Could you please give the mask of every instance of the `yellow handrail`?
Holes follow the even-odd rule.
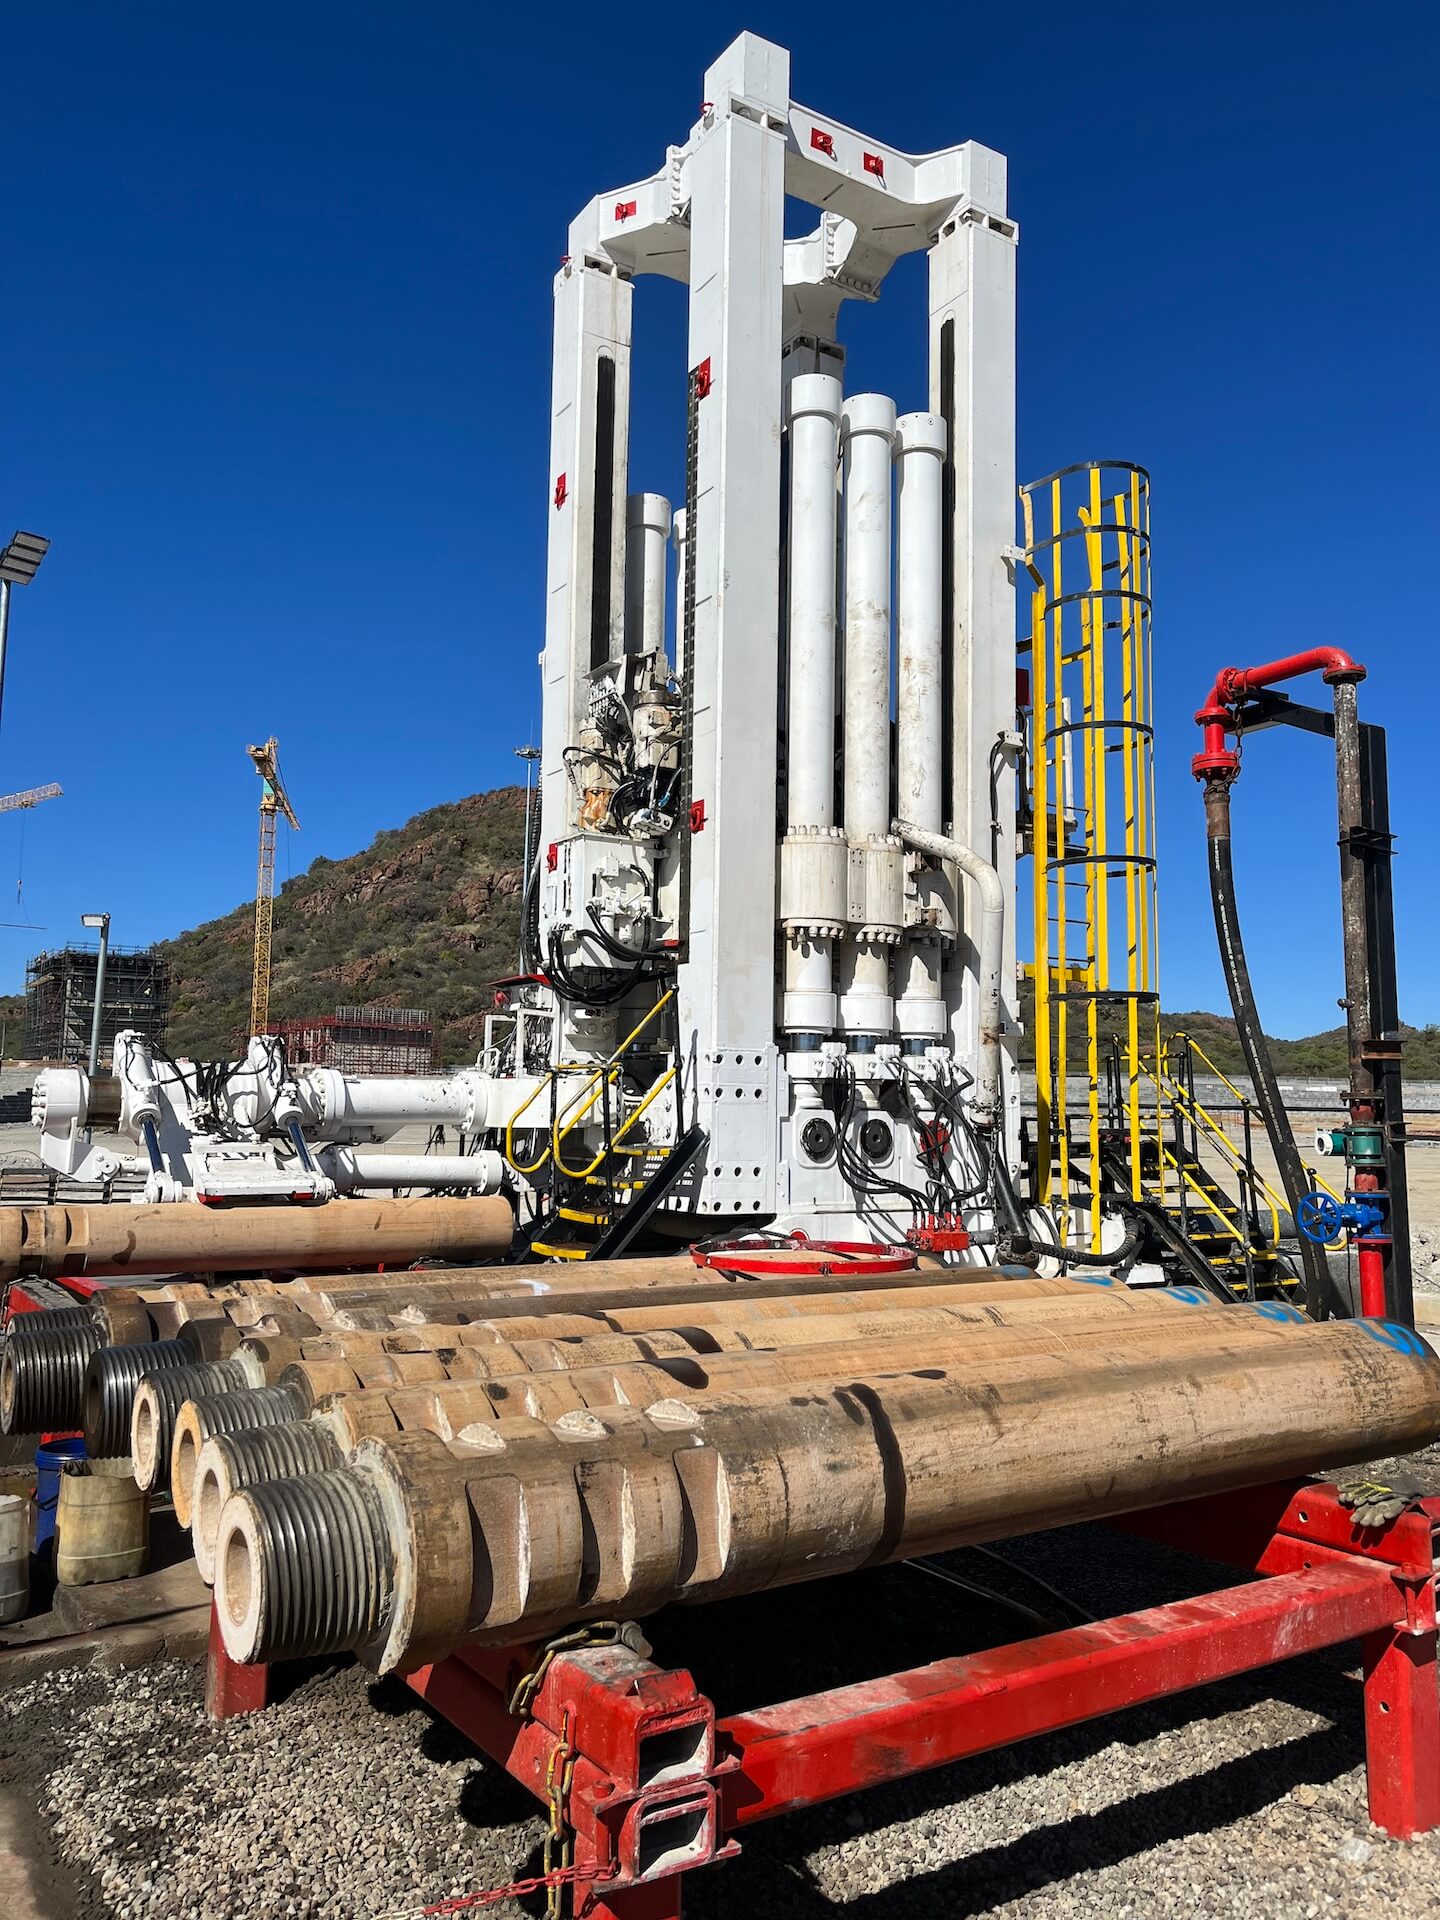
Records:
[[[554,1079],[556,1070],[552,1069],[537,1084],[520,1108],[516,1109],[507,1120],[505,1132],[505,1158],[514,1170],[526,1174],[538,1171],[550,1157],[551,1147],[546,1143],[537,1161],[531,1163],[521,1163],[515,1158],[514,1135],[516,1124],[520,1117],[543,1091],[548,1090]]]
[[[607,1147],[603,1144],[592,1162],[580,1170],[569,1166],[561,1157],[561,1143],[597,1103],[612,1080],[617,1064],[653,1019],[676,995],[673,987],[660,997],[607,1059],[596,1068],[582,1093],[590,1093],[581,1105],[570,1107],[562,1118],[558,1113],[552,1131],[551,1150],[557,1170],[572,1178],[582,1178],[594,1172],[606,1157]],[[620,1133],[641,1113],[662,1084],[658,1081],[640,1108],[628,1118]]]
[[[657,1079],[638,1106],[627,1116],[612,1137],[608,1150],[612,1153],[619,1151],[635,1151],[632,1149],[620,1149],[620,1143],[630,1129],[662,1091],[675,1079],[678,1069],[673,1065]],[[557,1148],[555,1164],[560,1171],[573,1178],[584,1178],[595,1172],[606,1156],[607,1149],[603,1144],[592,1163],[581,1169],[573,1169],[561,1159]]]
[[[1270,1214],[1272,1243],[1278,1243],[1280,1235],[1279,1215],[1288,1210],[1288,1200],[1278,1193],[1252,1163],[1247,1170],[1244,1157],[1225,1131],[1221,1122],[1204,1107],[1185,1085],[1163,1068],[1158,1077],[1147,1061],[1141,1060],[1141,1069],[1162,1098],[1166,1096],[1188,1118],[1202,1126],[1207,1143],[1223,1151],[1236,1174],[1248,1171],[1256,1189],[1265,1199]],[[1211,1063],[1202,1050],[1191,1041],[1192,1049],[1243,1105],[1249,1104],[1243,1092]],[[1341,1197],[1312,1167],[1305,1170],[1319,1187],[1337,1200]],[[1344,1244],[1342,1235],[1327,1244],[1335,1248]]]
[[[1191,1095],[1186,1087],[1166,1073],[1156,1074],[1148,1061],[1140,1059],[1140,1070],[1156,1089],[1157,1095],[1179,1108],[1183,1116],[1201,1125],[1208,1143],[1222,1151],[1229,1159],[1232,1170],[1238,1173],[1246,1169],[1244,1159],[1216,1119]],[[1279,1239],[1279,1215],[1287,1204],[1270,1186],[1258,1170],[1251,1169],[1256,1189],[1264,1198],[1271,1213],[1271,1242]]]

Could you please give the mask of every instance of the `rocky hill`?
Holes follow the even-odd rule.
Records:
[[[436,1020],[438,1058],[448,1066],[475,1056],[489,999],[486,984],[516,967],[524,823],[524,791],[514,787],[431,808],[344,861],[320,857],[281,888],[275,904],[271,1007],[275,1019],[330,1013],[340,1004],[383,1004],[425,1008]],[[231,1054],[249,1019],[254,905],[248,903],[163,945],[173,978],[169,1045],[171,1052],[210,1059]]]
[[[317,858],[305,872],[286,882],[276,901],[272,1009],[277,1018],[331,1013],[338,1004],[375,1003],[426,1008],[437,1020],[439,1060],[448,1066],[472,1058],[479,1044],[490,982],[516,966],[524,823],[524,791],[512,787],[431,808],[344,861]],[[248,903],[164,945],[172,971],[171,1051],[203,1057],[231,1055],[248,1022],[254,908]],[[1344,1031],[1338,1028],[1305,1039],[1273,1041],[1276,1068],[1282,1073],[1334,1075],[1345,1071]],[[1243,1064],[1232,1020],[1211,1012],[1167,1015],[1166,1029],[1190,1031],[1223,1071],[1238,1072]],[[1407,1030],[1407,1069],[1414,1078],[1440,1078],[1440,1029]],[[1075,1065],[1080,1066],[1079,1035],[1071,1036]]]

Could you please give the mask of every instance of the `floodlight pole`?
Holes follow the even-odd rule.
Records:
[[[83,916],[86,925],[98,923],[99,933],[94,1002],[87,1068],[88,1079],[93,1082],[97,1071],[108,951],[110,916],[106,914],[97,916]]]

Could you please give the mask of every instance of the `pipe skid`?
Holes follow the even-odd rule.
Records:
[[[347,1465],[305,1480],[272,1482],[235,1495],[221,1512],[216,1552],[218,1616],[228,1653],[244,1662],[348,1647],[381,1671],[418,1667],[472,1638],[499,1645],[611,1614],[638,1618],[672,1601],[715,1599],[1297,1474],[1328,1465],[1411,1451],[1440,1433],[1440,1363],[1404,1328],[1364,1322],[1290,1326],[1282,1336],[1132,1360],[1072,1350],[895,1376],[670,1395],[648,1406],[570,1411],[551,1424],[531,1419],[473,1426],[451,1444],[418,1430],[360,1441]],[[984,1469],[956,1474],[957,1459]]]

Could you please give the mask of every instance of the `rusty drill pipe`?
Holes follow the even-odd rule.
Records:
[[[1238,1304],[1221,1325],[1205,1317],[1073,1323],[1068,1330],[956,1327],[943,1331],[705,1356],[685,1355],[477,1379],[452,1378],[435,1384],[376,1388],[331,1396],[313,1414],[332,1428],[348,1453],[364,1439],[417,1429],[454,1441],[477,1422],[525,1416],[551,1424],[568,1412],[650,1404],[676,1394],[782,1389],[796,1383],[877,1379],[938,1369],[954,1374],[970,1371],[996,1382],[1034,1371],[1038,1355],[1083,1353],[1088,1364],[1105,1367],[1152,1362],[1194,1351],[1235,1356],[1285,1337],[1293,1325]]]
[[[598,1616],[640,1617],[671,1601],[718,1598],[1125,1511],[1415,1449],[1440,1434],[1440,1362],[1406,1329],[1366,1321],[1305,1326],[1241,1354],[1187,1352],[1181,1360],[1097,1368],[1084,1354],[1040,1356],[1034,1372],[997,1386],[972,1373],[787,1393],[740,1393],[567,1415],[552,1428],[530,1420],[474,1429],[478,1444],[462,1450],[419,1432],[363,1441],[347,1466],[307,1478],[267,1483],[233,1495],[222,1511],[216,1551],[216,1608],[228,1653],[241,1662],[351,1649],[380,1671],[415,1668],[470,1639],[504,1645]]]
[[[425,1272],[411,1274],[412,1296],[404,1311],[436,1318],[452,1311],[474,1319],[492,1312],[585,1311],[596,1298],[660,1306],[698,1297],[798,1295],[836,1292],[926,1290],[936,1285],[967,1285],[978,1291],[1065,1291],[1083,1283],[1073,1279],[1046,1280],[1020,1270],[958,1269],[916,1264],[907,1271],[883,1272],[849,1263],[824,1272],[780,1271],[749,1275],[672,1259],[603,1262],[522,1286],[509,1277],[491,1279],[496,1269],[476,1269],[441,1283]],[[367,1287],[317,1291],[311,1296],[333,1315],[394,1309],[393,1292]]]
[[[29,1277],[250,1270],[318,1265],[356,1266],[409,1261],[424,1257],[459,1258],[503,1252],[511,1242],[514,1221],[508,1201],[493,1197],[339,1200],[320,1206],[262,1206],[216,1210],[189,1204],[64,1205],[0,1209],[0,1282]]]
[[[507,1412],[554,1417],[576,1406],[643,1402],[698,1385],[697,1366],[705,1367],[704,1385],[717,1384],[714,1354],[746,1363],[777,1357],[783,1377],[884,1372],[892,1366],[918,1366],[941,1347],[957,1362],[984,1360],[992,1369],[1013,1354],[1063,1350],[1079,1339],[1175,1352],[1182,1344],[1258,1336],[1305,1318],[1284,1306],[1224,1308],[1192,1289],[1136,1297],[1172,1307],[1128,1313],[1124,1291],[1117,1292],[1118,1311],[1103,1294],[1055,1303],[1067,1312],[1055,1327],[1035,1319],[1007,1325],[1004,1308],[894,1309],[889,1314],[766,1321],[749,1328],[601,1336],[436,1351],[444,1369],[391,1368],[380,1335],[351,1335],[305,1344],[335,1350],[335,1358],[301,1358],[277,1376],[285,1395],[273,1395],[255,1425],[277,1423],[314,1411],[348,1448],[365,1435],[416,1426],[448,1439],[478,1418],[502,1418],[507,1391],[516,1395]],[[184,1431],[194,1409],[181,1408],[170,1479],[178,1519],[190,1525],[199,1448]],[[214,1403],[218,1407],[260,1397],[229,1394]],[[578,1392],[554,1377],[563,1373],[582,1382]],[[204,1543],[203,1560],[213,1557],[213,1534]]]
[[[202,1449],[207,1441],[218,1436],[238,1434],[302,1419],[310,1409],[291,1387],[278,1384],[190,1397],[179,1407],[175,1420],[170,1463],[171,1489],[177,1523],[188,1529],[192,1522],[194,1481]],[[300,1471],[292,1465],[286,1471]]]

